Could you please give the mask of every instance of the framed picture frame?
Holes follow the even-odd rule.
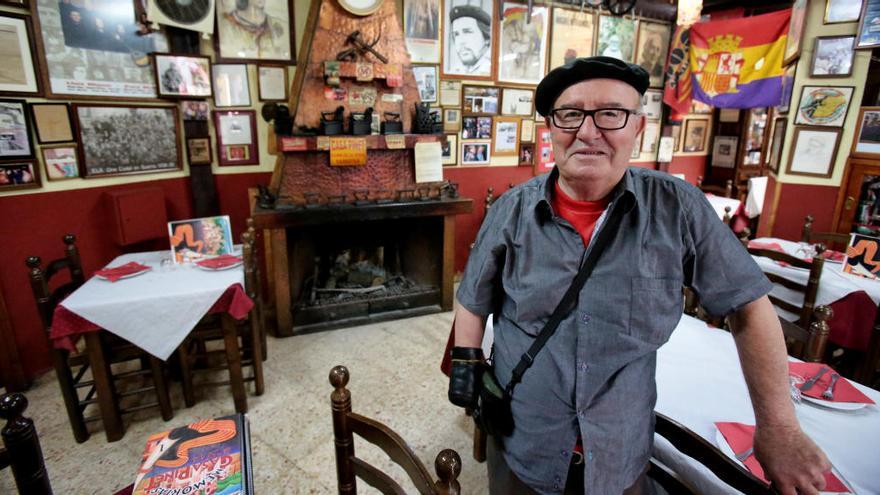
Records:
[[[492,144],[492,156],[514,156],[518,155],[520,118],[518,117],[495,117],[493,121]]]
[[[635,44],[627,41],[637,39],[636,22],[634,19],[603,14],[599,14],[596,55],[607,56],[620,59],[629,62],[633,62]]]
[[[674,150],[674,138],[671,136],[661,136],[659,141],[657,153],[657,161],[661,163],[669,163],[672,161]]]
[[[443,166],[456,166],[458,163],[458,145],[457,147],[458,138],[458,134],[445,134],[446,139],[445,144],[441,141],[441,162]]]
[[[510,84],[537,85],[543,78],[546,72],[550,8],[536,5],[530,8],[521,3],[503,2],[503,12],[499,25],[499,30],[497,75],[496,79],[499,83]]]
[[[462,85],[462,101],[461,105],[464,113],[465,114],[497,115],[499,112],[500,88],[495,86]]]
[[[841,134],[841,129],[816,126],[795,126],[789,157],[785,174],[827,178],[832,176]]]
[[[826,0],[826,4],[825,13],[823,19],[823,24],[830,24],[854,22],[858,21],[860,13],[862,0]]]
[[[555,158],[552,146],[552,134],[550,129],[545,123],[538,123],[535,127],[535,149],[533,175],[539,175],[550,172],[555,166]]]
[[[461,135],[463,140],[468,139],[491,139],[493,126],[492,117],[486,116],[464,116],[462,119],[462,128]]]
[[[250,94],[247,64],[214,64],[212,68],[214,91],[214,104],[215,108],[244,107],[251,106],[251,99]]]
[[[880,45],[880,0],[863,0],[859,20],[856,38],[855,49],[870,49]]]
[[[0,95],[29,96],[38,96],[42,94],[42,87],[39,75],[34,39],[35,41],[31,18],[27,16],[6,12],[0,12],[0,46],[3,46],[3,63],[4,69],[0,78]],[[23,3],[20,7],[27,8],[27,4]]]
[[[440,105],[445,107],[449,106],[456,107],[460,107],[462,101],[461,97],[462,93],[462,82],[457,80],[442,80],[441,78],[439,85],[439,93]]]
[[[288,70],[287,66],[259,64],[257,68],[258,96],[259,101],[278,102],[287,102],[289,98],[289,91]]]
[[[660,123],[655,121],[648,121],[642,133],[642,141],[640,149],[641,152],[645,153],[656,154],[658,142],[660,135]]]
[[[862,107],[860,110],[857,126],[852,145],[851,154],[854,157],[874,159],[880,158],[880,106]]]
[[[295,25],[293,8],[293,2],[286,1],[262,2],[251,6],[248,2],[217,2],[215,11],[216,19],[214,38],[215,62],[247,62],[251,63],[270,62],[287,65],[296,65],[295,40]]]
[[[587,57],[592,55],[596,32],[596,18],[593,12],[583,12],[576,10],[554,7],[552,11],[552,34],[550,45],[549,70],[561,66],[579,57]]]
[[[673,139],[673,153],[680,151],[681,147],[681,142],[680,138],[682,125],[672,125],[670,131],[670,135]]]
[[[783,69],[783,75],[782,79],[783,89],[781,102],[777,109],[778,114],[787,114],[790,109],[791,100],[793,93],[797,64],[791,64]]]
[[[208,119],[210,109],[207,101],[201,100],[184,100],[180,102],[183,121],[207,121]]]
[[[535,130],[535,121],[531,120],[531,118],[525,118],[521,121],[520,140],[521,143],[526,142],[534,142]]]
[[[533,166],[535,153],[535,143],[520,143],[518,157],[518,166]]]
[[[181,169],[181,153],[178,145],[180,134],[177,106],[154,106],[87,104],[74,104],[73,108],[80,147],[81,177],[94,177],[162,172]]]
[[[19,160],[17,161],[0,163],[0,192],[16,190],[41,188],[42,183],[39,168],[35,160]]]
[[[645,69],[649,75],[649,87],[662,87],[664,82],[665,66],[671,34],[670,26],[662,23],[640,21],[638,27],[638,42],[636,50],[636,63]]]
[[[443,124],[444,132],[458,132],[461,128],[461,109],[457,108],[443,108]]]
[[[711,163],[712,167],[727,168],[734,168],[736,161],[738,138],[737,136],[715,136],[714,139]]]
[[[685,124],[685,130],[682,147],[682,152],[693,153],[705,152],[708,127],[709,127],[709,119],[688,119]]]
[[[17,160],[30,159],[35,157],[31,134],[30,124],[25,111],[25,102],[21,100],[0,99],[0,160]]]
[[[663,94],[662,90],[648,89],[642,97],[642,104],[647,120],[660,120],[662,116]]]
[[[510,115],[527,117],[531,117],[535,111],[534,106],[534,102],[535,90],[531,89],[509,88],[502,88],[501,115]]]
[[[460,163],[463,165],[474,165],[485,166],[489,165],[491,158],[491,142],[487,141],[463,141],[461,144],[461,159]]]
[[[783,66],[787,66],[799,58],[801,52],[807,6],[807,0],[794,0],[789,25],[788,37],[787,37],[783,60]]]
[[[28,106],[36,132],[37,139],[40,144],[49,144],[69,142],[74,141],[75,137],[73,130],[70,106],[66,103],[30,103]]]
[[[493,0],[476,0],[465,5],[455,4],[451,1],[443,1],[443,31],[441,77],[474,80],[492,80],[494,73],[493,51],[498,11]]]
[[[803,85],[794,121],[795,125],[815,125],[833,127],[840,127],[844,124],[854,90],[853,86],[821,86]]]
[[[80,177],[79,170],[79,163],[77,157],[77,146],[72,143],[63,145],[45,146],[41,148],[41,152],[47,180],[51,181],[68,180]]]
[[[259,163],[255,110],[215,110],[213,113],[217,139],[217,150],[218,162],[219,166],[255,165]]]
[[[774,173],[778,174],[780,165],[782,152],[788,119],[784,117],[777,117],[774,121],[774,125],[771,142],[769,146],[769,153],[768,166]]]
[[[7,6],[15,7],[23,9],[28,9],[31,3],[27,0],[0,0],[0,5]]]
[[[436,103],[438,99],[438,69],[436,65],[418,66],[412,66],[413,75],[416,81],[421,102]]]
[[[440,23],[441,17],[441,2],[429,0],[404,0],[403,8],[404,41],[412,63],[440,64],[441,60],[441,27]]]
[[[739,121],[740,115],[740,109],[736,108],[720,108],[718,115],[718,121],[722,123],[735,123]]]
[[[211,77],[211,68],[210,57],[203,56],[180,55],[160,53],[153,53],[152,57],[157,90],[160,98],[206,98],[212,96]]]
[[[815,38],[810,76],[816,78],[823,78],[846,77],[851,75],[854,57],[854,50],[855,36],[850,34],[845,36],[824,36]]]
[[[209,136],[204,137],[192,138],[186,139],[188,161],[190,165],[208,165],[212,163],[213,159],[211,148],[211,141]]]

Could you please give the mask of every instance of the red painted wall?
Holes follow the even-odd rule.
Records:
[[[687,183],[696,184],[697,177],[701,176],[705,177],[707,156],[674,156],[672,161],[669,165],[668,169],[668,173],[673,174],[685,174]]]
[[[773,211],[774,200],[776,195],[776,178],[772,175],[768,175],[768,181],[761,215],[759,218],[759,223],[755,237],[772,237],[772,228],[773,226],[771,220],[774,218]]]
[[[813,227],[814,231],[831,231],[832,227],[834,210],[838,194],[839,188],[834,186],[803,185],[782,183],[780,190],[780,196],[777,206],[775,221],[772,227],[772,237],[799,241],[805,217],[811,214],[814,218]]]

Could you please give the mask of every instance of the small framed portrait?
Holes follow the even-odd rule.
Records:
[[[579,57],[587,57],[592,55],[596,28],[595,15],[591,12],[583,12],[575,10],[554,7],[552,14],[552,34],[550,50],[550,70],[570,62]]]
[[[404,0],[403,7],[404,40],[412,63],[440,64],[441,42],[441,28],[440,24],[441,14],[441,2],[434,0]]]
[[[851,153],[853,157],[869,158],[876,159],[880,158],[880,107],[861,107],[859,116]]]
[[[79,167],[77,157],[77,150],[75,144],[59,145],[42,147],[41,151],[47,179],[51,181],[64,180],[71,179],[79,177]]]
[[[251,106],[251,99],[249,89],[249,85],[247,64],[214,64],[212,70],[213,70],[214,96],[214,105],[218,108]]]
[[[443,108],[443,124],[444,132],[458,132],[461,128],[461,110],[458,108]]]
[[[789,112],[794,85],[797,64],[791,64],[783,69],[782,83],[783,87],[781,103],[777,109],[779,114],[786,114]]]
[[[492,154],[495,156],[513,156],[517,155],[519,142],[519,128],[520,118],[516,117],[494,117],[494,129],[492,135]]]
[[[457,138],[457,134],[445,134],[446,142],[441,141],[441,162],[443,166],[453,166],[457,165],[458,153]]]
[[[543,123],[538,123],[536,126],[535,149],[533,175],[539,175],[550,172],[555,165],[555,159],[552,144],[552,134],[550,128]]]
[[[844,124],[854,89],[852,86],[814,86],[804,85],[802,91],[794,123],[798,125],[816,125],[832,127],[840,127]]]
[[[0,160],[34,158],[34,150],[32,145],[30,128],[25,111],[25,101],[0,99]]]
[[[540,82],[546,71],[550,8],[536,5],[530,7],[520,3],[504,2],[502,17],[500,23],[500,34],[498,46],[498,56],[497,81],[501,83],[536,85]]]
[[[500,88],[492,86],[482,86],[462,85],[462,109],[465,114],[478,114],[497,115],[499,110],[499,102]]]
[[[521,143],[520,146],[518,156],[519,156],[518,165],[521,166],[533,166],[535,153],[535,143]]]
[[[412,66],[413,75],[416,81],[418,88],[421,102],[436,103],[438,98],[437,81],[438,83],[437,66]]]
[[[28,105],[36,131],[37,139],[40,144],[48,144],[68,142],[74,141],[75,137],[73,132],[70,107],[67,103],[32,103]]]
[[[792,141],[792,150],[790,154],[786,170],[786,174],[828,178],[832,176],[841,134],[841,129],[813,126],[795,126]]]
[[[288,73],[287,66],[265,65],[260,64],[257,68],[258,82],[258,97],[260,101],[266,101],[287,102],[288,98]]]
[[[683,152],[693,153],[700,152],[705,152],[707,133],[709,123],[709,119],[687,119],[685,126],[685,133],[683,141]]]
[[[473,80],[491,80],[494,73],[492,54],[493,50],[494,30],[498,10],[495,6],[494,0],[476,0],[472,2],[455,2],[450,0],[442,2],[444,10],[443,17],[442,74],[444,78],[453,78]]]
[[[602,14],[599,17],[598,37],[596,55],[607,56],[619,59],[628,62],[633,62],[634,56],[634,44],[633,42],[636,38],[636,21],[631,18],[621,17]]]
[[[855,36],[842,36],[816,37],[811,66],[811,77],[842,77],[849,76],[852,72]]]
[[[208,102],[200,100],[185,100],[180,102],[182,115],[184,121],[207,121],[209,114],[209,107]]]
[[[826,6],[823,21],[824,24],[829,24],[855,22],[859,20],[860,11],[862,2],[861,0],[826,0]]]
[[[214,52],[218,60],[227,61],[241,61],[254,63],[265,62],[276,62],[282,64],[296,65],[293,2],[281,1],[274,2],[218,1],[216,5],[216,27],[214,35]]]
[[[644,68],[648,73],[650,78],[650,87],[662,87],[663,85],[668,46],[670,42],[671,32],[669,25],[651,22],[641,21],[639,27],[638,43],[636,53],[637,64]]]
[[[783,66],[789,65],[799,57],[801,50],[807,6],[807,0],[794,0],[789,24],[789,28],[785,46]]]
[[[502,115],[510,115],[530,117],[534,111],[534,99],[535,91],[532,89],[502,88]]]
[[[642,139],[641,152],[653,154],[656,153],[660,132],[660,122],[647,122],[642,135]]]
[[[862,4],[858,27],[858,31],[856,37],[855,49],[869,49],[880,45],[880,0],[864,0]]]
[[[32,189],[41,187],[41,179],[39,171],[35,161],[30,160],[18,161],[4,163],[0,163],[0,192],[23,189]]]
[[[784,141],[788,119],[781,117],[775,118],[772,135],[772,139],[769,148],[769,154],[768,165],[773,172],[778,174],[781,158],[781,154],[784,143]]]
[[[206,56],[188,56],[155,53],[153,55],[154,71],[159,97],[166,98],[189,98],[210,97],[212,93],[211,82],[211,67],[210,58]]]
[[[535,121],[531,120],[531,118],[524,118],[521,123],[520,140],[522,142],[534,142],[535,130]]]
[[[736,159],[738,141],[738,137],[734,136],[716,136],[714,140],[711,165],[714,167],[727,168],[734,168]]]
[[[29,96],[36,96],[42,93],[37,69],[34,45],[34,36],[30,17],[6,12],[1,12],[0,17],[0,46],[3,46],[3,69],[0,73],[0,94],[6,95]],[[20,7],[28,7],[25,2]]]
[[[202,137],[198,138],[187,138],[187,154],[190,165],[200,165],[211,164],[212,157],[210,137]]]
[[[462,85],[461,81],[449,80],[440,80],[439,91],[440,105],[445,107],[449,106],[454,107],[460,107],[461,103],[461,99]]]
[[[490,161],[490,142],[469,141],[461,143],[461,165],[488,165]]]
[[[259,163],[255,112],[251,110],[214,110],[214,121],[217,137],[218,165],[223,166],[246,165],[255,165]]]
[[[659,90],[648,89],[642,97],[642,103],[647,120],[660,120],[662,116],[663,92]]]

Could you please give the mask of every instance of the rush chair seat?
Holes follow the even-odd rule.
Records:
[[[818,243],[822,243],[828,248],[845,251],[850,241],[850,235],[846,234],[830,232],[813,232],[813,225],[814,217],[811,215],[806,215],[802,229],[801,238],[801,242],[813,244]]]

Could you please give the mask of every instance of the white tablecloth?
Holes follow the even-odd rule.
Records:
[[[706,197],[712,207],[715,211],[719,218],[723,220],[725,213],[724,208],[728,206],[730,207],[730,216],[733,217],[737,212],[741,205],[741,201],[737,199],[724,197],[711,194],[706,194]]]
[[[759,216],[762,212],[768,179],[767,177],[753,177],[749,179],[749,187],[745,207],[745,212],[750,219]]]
[[[61,303],[68,310],[129,341],[148,352],[163,360],[167,359],[223,293],[233,284],[243,284],[244,273],[241,267],[218,271],[206,271],[192,265],[160,266],[163,259],[171,259],[170,250],[122,255],[113,260],[107,267],[119,266],[134,261],[152,267],[149,272],[112,283],[94,276]]]
[[[658,352],[657,369],[658,401],[655,409],[684,425],[715,445],[715,421],[732,421],[754,424],[755,419],[731,334],[725,331],[707,327],[705,323],[684,315],[671,338]],[[835,467],[858,494],[880,494],[880,411],[875,404],[854,412],[839,412],[804,403],[795,406],[797,416],[803,429],[824,451]],[[655,440],[655,456],[695,485],[697,489],[706,494],[737,493],[706,469],[678,451],[657,434]],[[880,404],[880,392],[855,383],[856,387]]]

